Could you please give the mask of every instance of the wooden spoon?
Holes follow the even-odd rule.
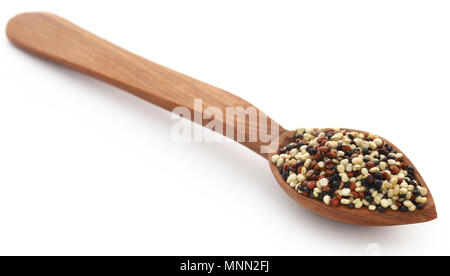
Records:
[[[138,56],[114,45],[96,36],[60,17],[49,13],[24,13],[16,16],[9,21],[6,32],[8,37],[12,43],[32,53],[64,65],[113,85],[170,111],[177,107],[187,107],[193,116],[197,111],[194,107],[194,99],[202,99],[203,110],[209,107],[217,107],[226,115],[225,107],[241,107],[245,109],[253,106],[246,101],[230,93],[174,71]],[[432,220],[437,217],[434,201],[430,192],[427,194],[428,201],[424,209],[406,213],[389,210],[385,213],[372,212],[367,209],[351,209],[341,206],[335,208],[326,205],[322,202],[300,195],[284,181],[278,171],[276,166],[269,161],[270,167],[277,181],[289,196],[306,208],[320,215],[342,222],[359,225],[393,225],[417,223]],[[279,127],[279,148],[287,144],[293,140],[295,131],[287,131],[268,117],[268,125],[273,124]],[[239,142],[265,158],[270,159],[271,154],[261,153],[261,146],[265,144],[259,141],[255,142]],[[233,117],[231,125],[226,118],[221,121],[225,130],[227,126],[233,127],[236,134],[232,138],[237,141],[239,118]],[[244,119],[245,129],[244,136],[248,138],[255,126],[259,127],[257,122],[250,122]],[[426,187],[425,182],[416,169],[416,178]],[[396,146],[384,139],[395,149],[401,152]],[[412,165],[409,159],[405,155],[405,161]],[[209,121],[202,121],[203,126]],[[269,134],[271,129],[269,125]]]

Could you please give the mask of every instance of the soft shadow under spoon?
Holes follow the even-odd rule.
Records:
[[[187,107],[192,116],[199,110],[194,107],[194,99],[202,99],[202,110],[212,107],[217,108],[225,115],[227,107],[254,108],[250,103],[230,93],[174,71],[124,50],[92,34],[62,18],[52,14],[39,12],[20,14],[10,20],[7,27],[7,35],[11,42],[29,52],[56,62],[84,73],[111,84],[170,111],[177,107]],[[428,201],[424,209],[408,213],[390,211],[383,213],[372,212],[366,209],[349,209],[342,206],[336,207],[330,207],[319,201],[300,195],[285,182],[278,171],[277,167],[269,161],[271,169],[277,181],[290,197],[306,208],[320,215],[346,223],[361,225],[393,225],[423,222],[435,219],[437,216],[431,192],[427,195]],[[248,138],[243,142],[237,139],[240,133],[247,138],[259,129],[259,123],[248,120],[243,121],[246,130],[240,130],[237,126],[240,122],[238,118],[234,117],[229,120],[225,117],[221,122],[224,130],[227,126],[235,130],[232,138],[270,161],[270,154],[262,153],[260,147],[266,144],[259,141],[250,143]],[[268,117],[268,133],[272,132],[270,126],[277,126],[279,130],[279,143],[280,147],[292,142],[295,132],[286,130]],[[415,173],[416,178],[429,190],[416,168]],[[384,139],[397,151],[401,152],[396,146]],[[409,159],[404,155],[405,161],[412,165]],[[201,124],[206,125],[208,121],[203,120]]]

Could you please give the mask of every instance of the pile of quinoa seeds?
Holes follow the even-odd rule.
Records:
[[[280,149],[279,155],[273,155],[271,160],[278,168],[283,178],[290,187],[302,195],[316,199],[334,207],[344,205],[349,208],[359,209],[365,207],[372,211],[384,212],[388,209],[405,212],[423,209],[427,201],[427,189],[416,180],[414,174],[414,168],[403,160],[403,154],[399,153],[377,136],[372,134],[365,135],[361,133],[337,129],[308,129],[298,128],[293,142]]]

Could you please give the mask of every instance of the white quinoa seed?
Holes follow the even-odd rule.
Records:
[[[304,166],[301,171],[301,174],[306,175],[307,171],[307,170]]]
[[[316,196],[316,199],[321,191],[321,189],[317,187],[313,189],[313,194],[315,198]]]
[[[342,182],[346,183],[347,181],[348,183],[349,179],[347,175],[348,174],[344,174],[341,178]]]
[[[382,207],[384,208],[388,208],[390,205],[388,200],[386,199],[382,199],[381,202],[380,201]]]
[[[419,189],[421,196],[426,196],[428,192],[426,188],[422,187],[417,188]]]
[[[346,205],[350,204],[350,200],[348,199],[342,198],[340,202],[342,202],[340,203]]]
[[[369,143],[369,148],[373,150],[375,150],[377,147],[376,143],[375,143],[371,141]]]
[[[374,197],[373,201],[378,205],[381,203],[381,197],[378,195]]]
[[[361,171],[361,173],[365,176],[369,175],[369,170],[368,172],[367,168],[362,168]]]
[[[277,165],[276,163],[277,167],[281,167],[284,163],[284,162],[283,158],[279,158],[277,161]]]
[[[362,164],[363,160],[361,158],[357,157],[355,158],[353,158],[352,161],[353,164],[356,165]]]
[[[325,195],[323,198],[323,202],[327,205],[331,204],[330,203],[331,197],[329,195]]]
[[[389,198],[392,198],[394,195],[394,189],[390,188],[392,189],[389,189],[387,194]]]
[[[403,203],[404,206],[408,208],[412,206],[413,205],[411,201],[409,200],[405,200]]]
[[[271,158],[271,160],[273,163],[277,163],[277,162],[279,158],[279,155],[275,155],[277,154],[273,155]]]
[[[405,198],[409,200],[410,198],[411,200],[412,194],[409,190],[406,194],[406,197]]]
[[[322,187],[324,187],[328,186],[329,180],[326,178],[321,178],[323,179],[319,179],[321,180],[319,181]]]
[[[308,168],[311,163],[311,159],[307,159],[309,160],[306,160],[305,164],[304,162],[304,167]]]
[[[297,179],[297,175],[294,173],[290,175],[289,176],[286,181],[288,183],[290,183]]]
[[[353,165],[354,164],[351,163],[347,164],[346,169],[347,172],[352,172],[353,170]]]
[[[376,138],[372,141],[378,146],[382,146],[383,145],[383,141],[379,138]]]

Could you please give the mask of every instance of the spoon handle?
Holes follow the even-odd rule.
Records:
[[[111,84],[154,104],[170,111],[178,107],[186,107],[193,122],[195,113],[200,118],[208,112],[207,120],[195,121],[205,125],[214,118],[222,128],[224,134],[266,158],[267,154],[261,152],[261,146],[269,143],[261,141],[259,135],[256,142],[248,138],[259,130],[259,120],[247,120],[234,115],[227,114],[226,107],[254,108],[250,103],[230,93],[172,70],[136,55],[110,43],[58,16],[48,13],[21,13],[10,20],[7,27],[7,35],[11,42],[29,52],[61,64]],[[279,127],[279,133],[284,132],[283,128],[267,117],[267,133],[270,133],[271,125]],[[207,110],[208,107],[218,108],[223,115],[222,118],[212,109]],[[194,99],[201,99],[201,104],[194,105]],[[255,109],[260,119],[259,110]],[[220,127],[214,130],[220,132]],[[246,138],[242,142],[242,137]]]

